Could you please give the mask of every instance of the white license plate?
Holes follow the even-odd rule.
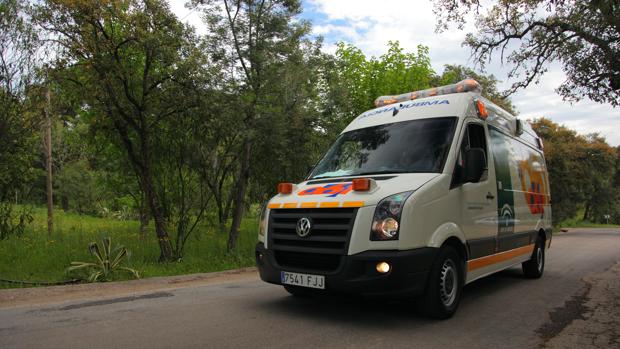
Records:
[[[313,288],[321,289],[325,289],[325,277],[320,275],[315,275],[296,273],[281,271],[281,282],[284,284]]]

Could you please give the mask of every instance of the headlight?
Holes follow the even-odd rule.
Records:
[[[262,206],[259,218],[259,226],[258,237],[259,241],[264,241],[265,233],[266,235],[267,221],[267,203],[269,202],[265,202]]]
[[[401,214],[404,203],[413,191],[409,191],[387,197],[380,201],[376,207],[373,219],[370,238],[372,241],[397,240],[399,231]]]

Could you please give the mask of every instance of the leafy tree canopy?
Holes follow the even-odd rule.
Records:
[[[586,97],[601,103],[609,103],[615,106],[620,105],[620,2],[613,0],[581,0],[573,1],[537,0],[499,1],[485,10],[480,0],[440,0],[435,3],[435,12],[438,17],[438,30],[446,30],[450,23],[455,23],[462,29],[468,14],[474,15],[478,32],[466,35],[465,44],[471,48],[473,58],[483,66],[490,61],[494,53],[499,53],[502,61],[510,65],[509,77],[516,80],[507,92],[509,94],[538,82],[552,62],[560,62],[568,79],[560,85],[557,91],[567,100],[577,100]]]

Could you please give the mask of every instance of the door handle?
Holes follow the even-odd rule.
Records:
[[[489,192],[488,194],[487,192],[486,198],[490,200],[495,198],[495,196],[494,196]]]

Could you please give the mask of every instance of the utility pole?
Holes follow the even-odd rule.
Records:
[[[46,91],[46,100],[45,115],[46,119],[45,130],[45,146],[46,172],[47,200],[47,217],[48,235],[51,236],[53,232],[53,197],[52,174],[52,126],[50,108],[50,93],[49,82]]]

